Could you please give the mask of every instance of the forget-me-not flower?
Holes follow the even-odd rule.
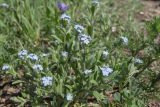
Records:
[[[123,42],[123,44],[128,45],[128,38],[127,37],[123,37],[122,35],[121,39]]]
[[[113,70],[113,69],[107,66],[103,66],[105,67],[100,68],[102,72],[103,76],[108,76],[110,72],[111,73]]]
[[[91,40],[91,37],[86,35],[87,34],[79,34],[79,36],[78,36],[81,43],[82,44],[89,44]]]
[[[138,58],[136,58],[135,57],[134,62],[138,64],[142,64],[143,62],[144,61]]]
[[[53,78],[51,77],[46,76],[48,77],[44,77],[40,80],[42,80],[42,84],[45,86],[53,85],[52,84]]]
[[[87,70],[89,69],[85,70],[84,72],[86,75],[91,73],[93,71],[91,70]]]
[[[61,12],[66,12],[64,11],[68,10],[69,6],[64,3],[60,2],[59,1],[57,5],[58,7]]]
[[[103,58],[107,58],[109,54],[109,52],[107,50],[102,52],[102,56]]]
[[[99,5],[99,0],[92,0],[92,4],[97,5]]]
[[[23,50],[18,53],[19,58],[24,59],[25,57],[26,55],[27,57],[28,51],[27,50]]]
[[[10,66],[8,64],[4,64],[6,65],[3,65],[2,70],[5,71],[10,69]]]
[[[9,8],[9,5],[6,3],[2,3],[1,5],[0,3],[0,7],[7,8]]]
[[[70,93],[68,93],[66,97],[66,98],[68,101],[72,101],[73,99],[73,95]]]
[[[30,54],[26,57],[32,60],[37,61],[38,60],[38,56],[35,54],[32,53]]]
[[[34,64],[32,68],[36,71],[42,71],[43,69],[42,65],[38,64],[35,64],[35,66]]]
[[[62,14],[60,18],[62,19],[60,20],[64,20],[68,22],[69,23],[71,19],[71,17],[65,14]]]
[[[82,32],[84,29],[84,27],[78,24],[79,25],[75,25],[74,27],[78,33],[82,33]]]
[[[61,54],[63,57],[67,57],[68,56],[68,52],[64,51],[62,52],[61,53]]]

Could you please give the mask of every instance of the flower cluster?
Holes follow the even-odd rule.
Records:
[[[90,43],[91,39],[91,37],[87,35],[82,33],[84,31],[84,27],[78,24],[74,26],[74,28],[78,33],[78,37],[81,44],[86,44],[86,45]]]
[[[42,65],[38,64],[35,64],[35,66],[34,64],[32,68],[36,71],[42,71],[43,69]]]
[[[79,36],[78,36],[81,43],[82,44],[86,44],[86,45],[90,43],[91,39],[91,37],[86,35],[87,34],[79,34]]]
[[[44,77],[41,79],[42,81],[43,86],[47,86],[52,85],[53,78],[51,77]]]
[[[32,53],[28,55],[27,58],[32,59],[30,60],[37,61],[38,60],[38,56],[35,54]]]
[[[62,14],[60,18],[61,18],[61,20],[67,21],[69,23],[71,19],[71,17],[65,14]]]
[[[75,30],[79,33],[83,33],[82,32],[84,29],[84,27],[78,24],[74,26]]]
[[[32,53],[28,54],[28,51],[27,50],[23,50],[19,52],[18,55],[19,58],[24,59],[26,57],[34,61],[37,61],[39,59],[37,55]]]
[[[2,70],[5,71],[9,70],[10,68],[11,67],[7,64],[5,64],[4,66],[3,64]]]
[[[87,44],[91,41],[91,37],[86,35],[87,34],[82,34],[82,33],[84,29],[84,27],[78,24],[74,26],[74,28],[78,33],[79,34],[78,37],[82,45],[83,44]],[[63,13],[60,18],[62,20],[67,21],[67,23],[70,23],[71,17],[64,13]],[[61,11],[65,11],[69,8],[68,7],[66,4],[62,3],[58,3],[58,7]],[[96,2],[95,0],[94,2]]]
[[[28,52],[27,50],[23,50],[18,53],[19,58],[23,59],[27,56]]]

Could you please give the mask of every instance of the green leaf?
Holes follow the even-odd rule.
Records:
[[[21,80],[17,80],[11,83],[13,84],[13,85],[21,83],[23,83],[25,82]]]
[[[62,40],[58,37],[55,35],[50,35],[59,42],[62,43]]]
[[[97,85],[99,84],[94,80],[92,80],[94,79],[90,80],[90,83]]]
[[[121,97],[120,93],[115,93],[114,95],[114,99],[119,102],[120,102],[121,98]]]
[[[94,98],[95,96],[97,100],[100,101],[106,98],[103,94],[96,91],[93,91]]]

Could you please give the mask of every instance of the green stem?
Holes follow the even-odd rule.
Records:
[[[85,53],[86,55],[85,46],[83,44],[83,61],[82,59],[83,63],[82,61],[83,66],[83,70],[84,72],[85,68],[86,57]]]

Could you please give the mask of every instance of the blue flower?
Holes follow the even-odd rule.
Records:
[[[97,5],[99,5],[99,0],[92,0],[92,4]]]
[[[93,72],[91,71],[93,70],[88,70],[88,69],[83,72],[87,75]]]
[[[109,53],[107,50],[102,52],[102,56],[104,59],[108,57]]]
[[[121,37],[121,39],[123,42],[123,44],[128,45],[128,38],[126,37]]]
[[[42,84],[45,86],[52,85],[53,78],[51,77],[44,77],[40,80],[42,80]]]
[[[61,53],[61,54],[63,57],[67,57],[68,56],[68,52],[64,51],[62,52]]]
[[[9,8],[9,5],[6,3],[2,3],[1,5],[0,3],[0,7],[7,8]]]
[[[71,17],[65,14],[62,14],[60,18],[63,20],[67,21],[69,23],[71,19]]]
[[[74,27],[78,33],[82,33],[82,32],[84,29],[84,27],[80,25],[75,25]]]
[[[64,11],[68,10],[69,6],[64,3],[59,2],[57,5],[59,9],[61,12],[66,12]]]
[[[72,101],[73,99],[73,95],[70,93],[68,93],[66,97],[66,98],[68,101]]]
[[[18,53],[19,58],[24,59],[25,57],[26,56],[27,56],[28,51],[27,50],[23,50]]]
[[[2,70],[5,71],[10,69],[10,66],[6,64],[4,66],[3,64]]]
[[[144,61],[138,58],[136,58],[135,57],[134,62],[138,64],[142,64],[143,62]]]
[[[34,64],[32,68],[36,71],[42,71],[43,69],[42,65],[38,64],[35,64],[35,66]]]
[[[113,69],[107,66],[103,66],[105,67],[100,68],[102,72],[103,76],[108,76],[109,74],[109,73],[113,72]]]
[[[91,37],[84,34],[79,34],[79,36],[78,36],[81,43],[82,44],[89,44],[91,40]]]
[[[38,56],[32,53],[30,54],[26,57],[32,60],[37,61],[38,60]]]

